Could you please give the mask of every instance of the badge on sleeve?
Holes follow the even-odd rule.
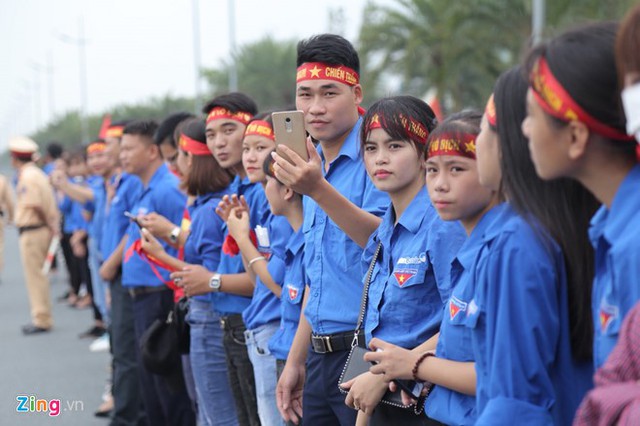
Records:
[[[467,308],[467,303],[460,300],[454,296],[452,296],[449,301],[449,309],[450,319],[453,320],[460,311],[465,312]]]

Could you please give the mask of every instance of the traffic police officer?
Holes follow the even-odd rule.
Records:
[[[42,270],[52,236],[59,235],[59,228],[60,218],[53,192],[46,175],[33,161],[38,148],[34,141],[25,137],[17,137],[9,140],[9,149],[11,156],[11,163],[17,172],[17,198],[15,212],[15,223],[20,235],[19,244],[23,268],[30,303],[32,322],[21,329],[25,335],[35,334],[49,331],[52,327],[51,306],[48,278]]]

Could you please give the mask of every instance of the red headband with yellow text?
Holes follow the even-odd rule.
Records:
[[[272,126],[266,121],[262,120],[254,120],[249,123],[245,131],[244,137],[253,135],[265,137],[275,141],[275,137]]]
[[[101,141],[96,141],[98,142],[94,142],[87,146],[86,151],[86,155],[90,155],[95,153],[104,152],[106,148],[106,144],[105,143]]]
[[[212,155],[205,143],[199,142],[181,133],[178,143],[179,147],[184,151],[196,156],[203,156]]]
[[[634,138],[628,135],[624,132],[601,122],[588,113],[575,102],[552,73],[545,58],[540,55],[533,68],[530,77],[530,83],[533,95],[537,102],[545,112],[564,121],[579,121],[583,123],[594,132],[611,139],[625,141],[630,141]]]
[[[252,118],[252,114],[245,112],[239,111],[234,113],[225,108],[221,107],[214,107],[209,113],[206,120],[206,123],[216,120],[223,119],[227,119],[237,121],[245,125],[249,123]]]
[[[112,126],[107,129],[105,133],[105,137],[109,137],[120,138],[123,134],[124,126]]]
[[[476,159],[476,135],[467,133],[443,133],[430,141],[427,154],[428,158],[445,155],[452,156],[461,156],[473,159]]]
[[[420,123],[412,119],[408,119],[405,117],[400,117],[401,121],[407,133],[407,137],[425,146],[429,134],[428,130]],[[367,129],[367,133],[374,129],[385,129],[380,121],[385,121],[383,117],[379,116],[376,112],[373,116]]]
[[[329,65],[318,62],[305,62],[297,68],[296,81],[297,83],[309,80],[333,80],[353,87],[359,83],[359,76],[356,71],[348,67],[342,65],[338,66]]]

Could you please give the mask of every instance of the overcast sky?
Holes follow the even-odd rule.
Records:
[[[79,75],[78,45],[60,40],[66,37],[78,38],[80,17],[83,17],[86,45],[88,113],[97,113],[122,103],[132,103],[167,94],[193,96],[195,91],[193,40],[192,0],[0,0],[0,121],[0,150],[4,150],[8,136],[29,132],[72,109],[79,109],[81,102]],[[361,22],[362,10],[367,0],[235,0],[237,46],[257,40],[269,34],[278,40],[303,38],[329,30],[329,9],[343,8],[347,24],[345,36],[355,42]],[[202,66],[215,67],[229,54],[228,0],[195,0],[199,6],[199,16]]]

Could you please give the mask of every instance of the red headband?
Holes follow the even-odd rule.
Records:
[[[209,113],[206,120],[207,124],[213,120],[226,119],[237,121],[245,125],[249,123],[252,119],[252,115],[246,112],[239,111],[234,113],[225,108],[221,107],[214,107]]]
[[[266,121],[262,120],[254,120],[249,123],[246,129],[244,136],[246,137],[252,135],[260,136],[268,138],[275,141],[275,138],[272,126]]]
[[[182,133],[181,132],[178,144],[180,148],[184,151],[196,156],[203,156],[212,155],[207,146],[203,143],[190,138]]]
[[[306,62],[297,68],[296,81],[297,83],[308,80],[333,80],[353,87],[359,83],[359,74],[354,70],[345,66],[333,66],[318,62]]]
[[[402,123],[407,133],[407,137],[414,140],[422,145],[425,145],[429,134],[428,130],[420,123],[412,119],[408,119],[402,116],[401,119]],[[385,121],[384,117],[380,117],[376,112],[373,116],[367,130],[367,133],[374,129],[384,129],[380,121]]]
[[[458,134],[454,133],[443,133],[429,143],[427,158],[444,155],[459,156],[475,159],[476,145],[476,135],[465,133]]]
[[[551,71],[544,56],[540,56],[533,67],[530,78],[530,83],[534,97],[545,112],[564,121],[579,121],[585,124],[588,128],[594,132],[611,139],[623,141],[630,141],[634,138],[628,135],[624,132],[601,122],[593,117],[577,104],[554,76]]]
[[[87,146],[86,151],[87,155],[94,154],[92,153],[104,152],[106,148],[106,144],[103,142],[96,142]]]
[[[105,137],[113,137],[118,138],[122,136],[123,134],[124,126],[114,126],[108,128],[105,133]]]
[[[494,95],[492,94],[489,99],[486,106],[485,110],[485,114],[488,122],[493,129],[497,128],[497,118],[495,104],[494,99]]]

